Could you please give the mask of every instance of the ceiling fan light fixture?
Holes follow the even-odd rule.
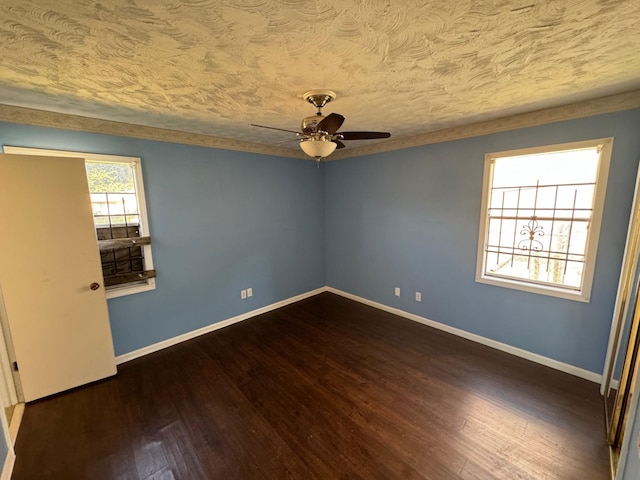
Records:
[[[338,113],[331,113],[326,116],[322,114],[322,108],[329,102],[335,100],[336,96],[335,92],[328,90],[311,90],[303,94],[303,98],[318,109],[316,115],[302,118],[301,131],[296,131],[256,124],[251,124],[252,126],[293,133],[301,140],[299,144],[304,153],[320,162],[321,159],[330,155],[337,149],[345,148],[344,140],[364,140],[388,138],[392,135],[388,132],[353,131],[345,132],[339,131],[346,118]]]
[[[320,138],[307,138],[309,139],[304,139],[300,142],[300,146],[304,153],[311,157],[318,159],[326,157],[332,154],[335,150],[338,143]]]

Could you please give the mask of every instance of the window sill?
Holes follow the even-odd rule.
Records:
[[[125,285],[116,287],[112,287],[106,290],[106,296],[107,300],[114,298],[140,293],[148,291],[155,290],[155,277],[145,282],[131,285]]]
[[[551,296],[559,298],[587,303],[590,303],[590,296],[580,291],[574,291],[562,288],[556,288],[549,286],[534,284],[492,276],[483,275],[476,277],[476,282],[500,287],[513,289],[541,295]]]

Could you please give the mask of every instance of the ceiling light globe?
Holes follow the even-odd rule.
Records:
[[[301,141],[300,144],[301,149],[309,156],[315,158],[323,158],[328,156],[333,153],[337,146],[335,142],[330,141],[321,139],[310,138]]]

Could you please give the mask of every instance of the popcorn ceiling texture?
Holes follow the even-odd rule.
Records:
[[[88,0],[2,0],[0,8],[0,104],[46,110],[295,149],[294,135],[247,126],[253,122],[297,131],[301,118],[315,113],[313,107],[302,100],[302,93],[312,88],[330,88],[339,96],[324,109],[347,116],[342,130],[391,130],[394,139],[637,89],[640,85],[640,0],[563,0],[527,1],[481,0],[435,1],[331,0],[304,2],[289,0],[197,0],[183,1],[107,0],[100,2]],[[348,142],[349,147],[362,146],[368,142]]]

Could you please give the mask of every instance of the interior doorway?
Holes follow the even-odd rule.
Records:
[[[627,420],[630,410],[632,392],[634,391],[639,362],[640,346],[640,306],[639,302],[640,266],[640,170],[636,179],[636,186],[629,223],[626,243],[612,323],[601,388],[604,402],[608,440],[611,448],[612,469],[614,474],[617,468],[620,450],[624,437]]]
[[[13,453],[13,446],[15,442],[24,410],[24,401],[20,387],[19,374],[12,369],[12,358],[13,347],[11,343],[9,330],[2,292],[2,286],[0,283],[0,398],[3,408],[2,425],[7,445],[10,452]]]

